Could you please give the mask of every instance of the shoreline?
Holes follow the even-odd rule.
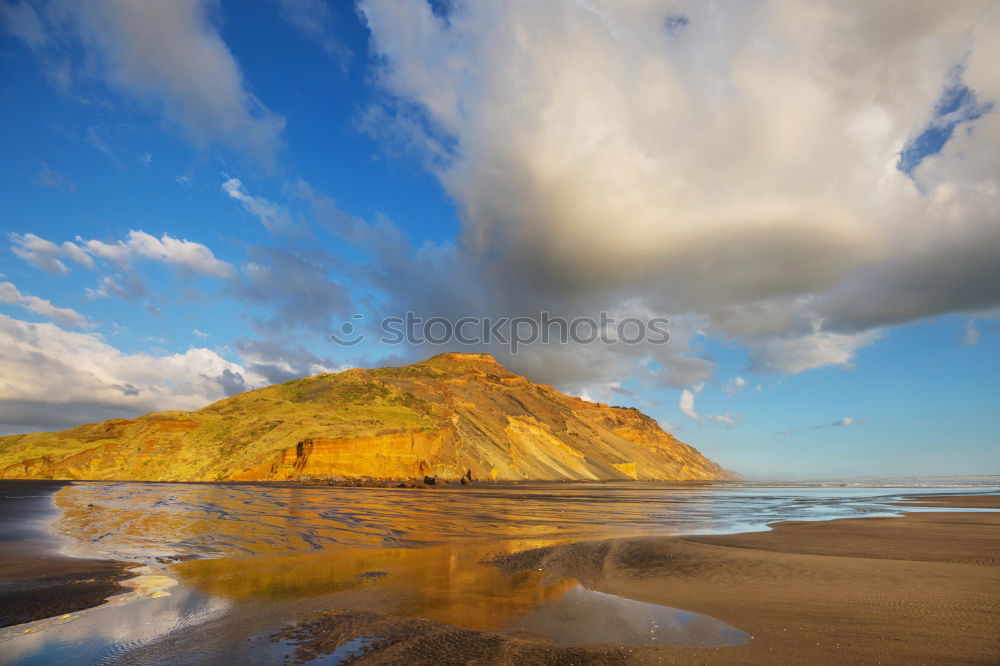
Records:
[[[112,596],[128,590],[119,584],[132,577],[131,569],[137,564],[110,559],[73,557],[60,552],[59,541],[47,526],[56,510],[52,503],[53,495],[70,481],[16,481],[16,486],[5,486],[3,496],[5,515],[0,518],[0,610],[0,628],[72,613],[100,605]]]
[[[492,564],[510,572],[542,570],[552,579],[572,578],[597,591],[708,615],[755,636],[747,645],[729,648],[627,648],[615,645],[562,648],[541,636],[475,631],[419,619],[388,616],[370,612],[330,612],[275,632],[298,645],[303,654],[325,655],[353,636],[378,633],[385,644],[370,645],[359,663],[430,662],[429,653],[475,660],[518,659],[547,662],[568,659],[582,663],[772,663],[776,659],[805,663],[831,663],[841,661],[996,663],[1000,658],[1000,623],[995,616],[1000,604],[1000,513],[948,511],[953,508],[1000,509],[1000,492],[971,490],[964,492],[919,493],[895,501],[903,516],[770,523],[768,531],[707,535],[623,537],[551,546],[497,558]],[[33,620],[101,605],[108,597],[128,590],[120,585],[137,563],[51,555],[51,551],[38,559],[21,559],[20,596],[3,597],[13,571],[0,568],[0,604]]]
[[[595,486],[624,484],[673,486],[679,488],[717,487],[724,488],[791,488],[900,490],[902,495],[940,495],[945,496],[996,492],[996,475],[983,475],[982,479],[989,479],[990,484],[974,485],[967,484],[943,485],[906,485],[910,478],[866,479],[826,479],[795,481],[776,481],[737,479],[673,479],[669,480],[633,479],[532,479],[510,480],[478,479],[463,484],[462,478],[434,477],[435,483],[428,483],[422,478],[328,477],[305,478],[296,480],[161,480],[139,479],[51,479],[3,478],[0,482],[21,484],[40,483],[70,485],[75,483],[120,484],[132,483],[178,485],[214,485],[244,487],[318,488],[429,489],[515,488],[521,486],[549,485],[556,486],[574,485]],[[877,486],[864,482],[872,480],[881,481]],[[978,477],[970,476],[962,479],[971,480]]]
[[[672,485],[679,487],[697,487],[745,483],[738,480],[706,480],[702,479],[672,480],[596,479],[532,479],[510,480],[474,479],[466,484],[459,478],[434,477],[436,483],[427,483],[421,478],[336,477],[332,478],[313,478],[294,480],[170,480],[122,479],[0,479],[4,483],[48,483],[68,485],[76,483],[95,483],[118,484],[133,483],[183,485],[210,485],[297,488],[301,487],[322,488],[422,489],[461,488],[502,488],[526,485],[569,485],[576,484],[597,486],[613,484]]]
[[[33,559],[19,567],[6,565],[0,568],[0,629],[81,611],[102,605],[111,597],[129,591],[121,583],[134,577],[131,569],[137,565],[119,561],[49,555],[40,560]],[[0,560],[5,561],[9,558],[25,559],[28,553],[0,550]]]
[[[275,638],[295,641],[297,658],[308,659],[330,654],[359,635],[379,635],[354,664],[435,663],[441,654],[473,662],[643,664],[899,663],[999,663],[1000,654],[1000,512],[948,511],[961,508],[1000,509],[1000,494],[993,494],[928,496],[942,511],[907,512],[901,516],[777,522],[768,531],[733,534],[617,538],[550,546],[495,558],[491,563],[509,573],[543,571],[549,579],[572,578],[593,590],[707,615],[753,635],[746,645],[710,648],[630,647],[608,644],[569,648],[558,646],[543,636],[474,631],[422,620],[363,612],[330,611],[308,618],[275,634]]]
[[[942,510],[907,512],[901,516],[777,522],[767,531],[736,534],[638,538],[578,544],[516,555],[497,563],[508,570],[540,567],[553,576],[575,571],[575,576],[606,592],[710,615],[754,635],[746,646],[691,650],[643,648],[631,653],[629,663],[787,663],[1000,663],[1000,512],[966,512],[947,509],[1000,509],[1000,493],[964,496],[943,494],[922,498]]]

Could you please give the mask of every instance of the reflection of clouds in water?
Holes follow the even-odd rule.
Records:
[[[591,590],[577,584],[556,600],[542,605],[506,626],[511,630],[525,630],[545,634],[564,646],[572,646],[599,643],[609,643],[633,646],[664,645],[685,647],[738,645],[746,642],[751,637],[736,628],[707,616],[660,605],[636,601]]]
[[[104,555],[151,564],[148,576],[165,572],[182,583],[169,589],[161,578],[144,579],[159,586],[142,590],[138,596],[167,592],[172,596],[83,611],[69,621],[45,620],[32,635],[0,629],[0,652],[17,661],[34,654],[47,662],[92,662],[109,653],[130,661],[133,647],[162,639],[182,651],[189,649],[184,638],[196,633],[219,645],[221,627],[237,627],[245,634],[252,615],[256,632],[272,629],[278,609],[320,609],[352,593],[358,608],[482,629],[517,626],[551,635],[567,644],[604,640],[625,643],[655,635],[662,644],[730,644],[745,640],[742,632],[707,617],[584,590],[571,580],[546,581],[540,572],[522,572],[513,578],[482,562],[498,552],[513,552],[554,543],[624,535],[747,531],[773,521],[857,516],[890,510],[886,503],[900,491],[889,488],[789,488],[674,486],[663,484],[527,484],[505,487],[443,488],[425,491],[389,489],[93,482],[64,487],[55,497],[63,515],[55,528],[78,542],[74,554]],[[389,576],[364,576],[371,571],[387,572]]]
[[[38,663],[96,663],[105,658],[155,640],[173,632],[221,617],[230,607],[230,602],[220,598],[210,598],[176,586],[169,597],[144,599],[125,603],[123,598],[112,597],[106,605],[70,614],[69,619],[53,618],[0,630],[0,650],[4,663],[16,663],[29,659]]]
[[[197,558],[314,551],[333,546],[398,547],[457,541],[491,541],[513,539],[585,539],[627,535],[746,531],[765,528],[768,521],[848,517],[888,511],[885,502],[893,497],[893,489],[831,488],[676,487],[665,484],[527,484],[506,487],[446,488],[422,491],[364,488],[244,486],[213,484],[79,483],[58,492],[55,499],[64,514],[55,527],[78,542],[70,551],[82,555],[101,555],[147,562],[175,558]]]

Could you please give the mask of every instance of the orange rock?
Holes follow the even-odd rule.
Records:
[[[722,468],[661,429],[655,420],[637,410],[589,402],[511,373],[488,354],[447,353],[410,366],[322,374],[239,394],[193,412],[159,412],[136,419],[117,419],[58,432],[0,437],[0,478],[44,478],[203,481],[232,480],[292,480],[313,478],[438,479],[549,480],[716,480],[728,477]]]

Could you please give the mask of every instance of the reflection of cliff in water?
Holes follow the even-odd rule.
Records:
[[[545,634],[565,646],[601,640],[625,644],[726,645],[745,641],[748,636],[711,618],[601,593],[598,573],[567,571],[594,583],[595,591],[576,586],[575,580],[555,580],[533,570],[510,574],[483,562],[495,556],[554,544],[642,534],[747,531],[775,521],[831,519],[885,513],[892,489],[804,487],[779,488],[679,486],[665,483],[533,484],[420,490],[221,484],[80,483],[61,489],[54,498],[62,513],[55,529],[72,540],[72,553],[143,562],[181,582],[168,590],[171,596],[135,602],[145,610],[187,614],[225,609],[221,616],[162,640],[164,655],[232,648],[259,639],[268,644],[275,628],[297,623],[313,612],[331,610],[382,618],[383,625],[405,618],[428,618],[450,626]],[[130,607],[92,608],[94,637],[105,635],[101,622],[114,622],[121,636],[132,636]],[[45,641],[36,638],[25,650],[37,652],[83,630],[86,617],[44,629]],[[94,655],[118,649],[95,642]]]
[[[311,554],[204,560],[178,563],[171,568],[182,583],[213,596],[239,600],[256,598],[277,599],[319,596],[341,591],[369,587],[386,587],[390,592],[367,596],[369,609],[395,615],[424,618],[474,629],[496,629],[539,605],[555,600],[576,583],[572,580],[546,581],[542,572],[504,573],[482,560],[501,552],[515,552],[526,547],[523,543],[511,542],[490,547],[442,546],[418,549],[383,549],[339,548]]]
[[[284,600],[321,596],[344,591],[377,588],[382,592],[366,596],[369,609],[396,615],[421,617],[473,628],[497,628],[516,616],[555,598],[571,585],[573,581],[544,581],[541,572],[508,574],[482,562],[494,556],[556,543],[565,511],[545,499],[548,509],[522,516],[508,500],[504,517],[497,498],[470,493],[418,493],[380,489],[343,489],[123,483],[119,484],[83,484],[63,489],[56,498],[63,513],[58,528],[81,542],[76,550],[139,559],[159,566],[170,565],[170,575],[202,593],[232,600]],[[418,549],[402,545],[435,543]],[[529,513],[535,502],[522,503]]]
[[[496,543],[502,541],[565,540],[655,532],[667,514],[677,513],[676,501],[650,495],[649,487],[577,485],[440,489],[420,491],[397,489],[260,486],[217,484],[157,484],[125,482],[121,483],[78,483],[60,490],[54,497],[63,514],[56,528],[77,542],[74,553],[151,561],[157,558],[195,558],[305,552],[343,546],[402,547],[473,541]]]

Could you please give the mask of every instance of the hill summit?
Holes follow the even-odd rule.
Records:
[[[191,412],[157,412],[134,419],[114,419],[54,433],[35,433],[0,437],[0,478],[178,481],[291,480],[338,478],[412,479],[427,476],[503,480],[719,480],[727,477],[725,470],[661,429],[655,420],[634,409],[589,402],[511,373],[488,354],[446,353],[409,366],[321,374],[242,393]]]

